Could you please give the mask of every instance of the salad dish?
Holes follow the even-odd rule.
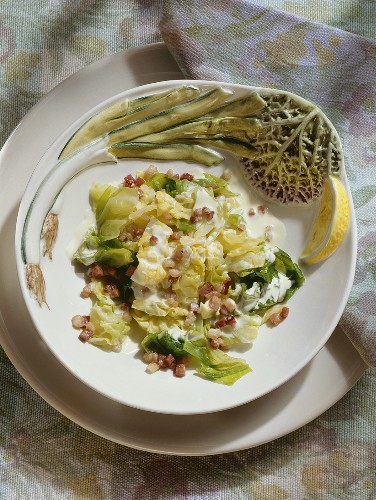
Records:
[[[94,303],[88,315],[75,315],[72,321],[75,327],[81,330],[80,339],[110,350],[121,350],[125,336],[132,327],[132,319],[146,333],[141,345],[145,352],[144,358],[148,363],[147,371],[151,373],[163,368],[172,368],[175,375],[181,377],[185,375],[185,366],[189,359],[198,362],[197,372],[205,378],[229,385],[251,370],[247,363],[226,353],[234,345],[250,344],[256,337],[260,326],[267,322],[276,325],[286,318],[289,310],[285,303],[302,284],[304,279],[299,268],[284,251],[273,245],[272,228],[262,236],[254,237],[241,208],[241,202],[230,189],[228,181],[197,168],[191,173],[177,174],[170,169],[164,174],[153,166],[135,176],[127,175],[119,186],[93,183],[90,189],[90,198],[96,222],[90,226],[73,259],[86,267],[87,283],[80,294],[91,298]],[[249,208],[248,218],[256,217],[255,208]],[[265,205],[260,205],[261,218],[266,209]]]
[[[324,310],[329,297],[318,294],[321,273],[338,277],[336,261],[326,260],[315,273],[297,264],[307,236],[307,229],[317,217],[317,204],[331,175],[344,180],[340,143],[335,130],[320,110],[298,97],[282,91],[208,82],[164,82],[127,91],[90,111],[64,133],[45,154],[33,173],[20,206],[16,235],[16,257],[22,291],[32,319],[47,346],[79,379],[108,397],[137,408],[166,413],[191,414],[222,410],[252,401],[284,383],[308,363],[330,337],[344,306],[343,294],[330,292],[331,312],[317,319],[317,310]],[[273,142],[268,136],[278,129],[283,140]],[[298,159],[305,166],[292,175]],[[348,279],[344,275],[339,281],[348,291]]]

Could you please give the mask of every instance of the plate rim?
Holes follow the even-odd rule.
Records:
[[[71,366],[71,361],[65,358],[49,337],[45,335],[45,331],[41,329],[35,304],[25,283],[24,266],[20,254],[22,250],[22,228],[27,218],[27,212],[29,204],[37,191],[38,187],[50,170],[46,170],[44,156],[52,156],[58,163],[58,155],[61,147],[82,124],[86,122],[89,116],[95,116],[100,109],[104,109],[112,103],[136,94],[137,96],[181,86],[185,81],[187,85],[195,85],[200,88],[209,88],[214,85],[223,87],[227,87],[240,93],[244,91],[264,91],[274,94],[283,92],[305,105],[315,105],[303,97],[287,91],[210,80],[192,80],[184,79],[162,81],[131,88],[100,102],[77,120],[55,140],[40,161],[35,167],[25,190],[27,201],[22,198],[17,218],[15,243],[17,268],[23,296],[34,324],[44,342],[62,364],[82,381],[105,396],[138,409],[174,415],[195,415],[226,410],[255,400],[274,390],[285,383],[303,368],[319,351],[328,340],[344,311],[351,289],[354,278],[357,246],[355,216],[351,195],[348,186],[345,168],[342,168],[341,175],[349,195],[351,210],[351,225],[348,238],[351,238],[351,254],[349,260],[351,264],[349,271],[346,276],[346,286],[338,296],[335,314],[328,319],[325,333],[310,351],[297,363],[285,373],[281,379],[274,379],[270,385],[262,388],[249,398],[246,390],[235,394],[234,401],[226,397],[222,399],[217,397],[214,401],[223,401],[215,404],[213,400],[203,398],[200,408],[171,404],[164,409],[164,404],[157,405],[137,400],[126,392],[123,396],[119,395],[114,391],[107,393],[95,377],[93,382],[76,366]],[[332,127],[340,148],[342,149],[341,141],[337,131],[327,116],[324,115]],[[51,163],[52,170],[57,163]],[[322,110],[318,108],[320,113],[324,114]],[[341,157],[343,163],[343,151]]]

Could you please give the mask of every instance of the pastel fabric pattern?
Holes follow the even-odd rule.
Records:
[[[359,250],[355,281],[346,309],[341,320],[341,326],[368,364],[376,368],[376,286],[375,266],[376,190],[374,170],[376,155],[376,44],[368,39],[273,9],[254,4],[245,0],[231,2],[220,0],[214,0],[204,7],[198,0],[188,2],[167,2],[161,24],[161,31],[165,41],[185,74],[188,78],[225,81],[287,90],[300,95],[320,106],[335,125],[343,142],[346,168],[354,201],[358,228]]]
[[[295,432],[253,449],[218,456],[200,457],[162,456],[128,448],[95,435],[66,418],[40,397],[20,375],[0,347],[1,410],[0,415],[0,500],[34,499],[61,500],[244,500],[371,500],[376,498],[376,379],[368,369],[351,391],[321,416]],[[218,7],[213,20],[220,21],[223,10],[239,9],[243,1],[183,1],[165,2],[158,0],[1,0],[0,5],[0,140],[2,145],[17,124],[39,99],[62,81],[83,67],[99,60],[104,56],[136,46],[162,41],[158,25],[164,7],[165,19],[162,25],[167,42],[177,57],[179,37],[184,35],[185,26],[192,28],[187,37],[189,49],[198,43],[200,33],[213,15],[213,7]],[[335,123],[349,133],[350,125],[346,113],[354,117],[352,130],[360,134],[357,159],[346,166],[357,203],[358,223],[364,224],[361,236],[357,281],[346,314],[352,314],[372,332],[372,303],[365,315],[361,315],[359,297],[375,289],[370,267],[375,256],[375,224],[371,221],[373,205],[371,182],[360,185],[362,175],[372,176],[374,151],[363,147],[375,141],[363,118],[374,124],[373,102],[368,85],[364,88],[357,86],[356,99],[349,99],[355,87],[346,96],[348,111],[342,106]],[[376,4],[373,0],[261,0],[246,6],[250,8],[272,7],[286,11],[270,11],[270,15],[282,21],[264,40],[275,45],[278,35],[285,32],[284,23],[301,23],[305,30],[313,26],[318,32],[333,33],[331,28],[288,16],[287,11],[376,40]],[[279,62],[262,50],[270,72],[261,81],[272,84],[279,70],[272,67]],[[335,35],[373,47],[370,41],[347,33],[334,31]],[[358,55],[350,51],[354,72],[364,67]],[[190,5],[196,7],[195,18],[184,19]],[[375,74],[369,63],[368,77],[375,82]],[[236,423],[229,418],[229,429],[236,429]],[[233,46],[242,47],[240,37]],[[292,64],[287,74],[296,70]],[[339,89],[348,82],[339,82]],[[191,427],[184,432],[195,433]],[[296,54],[289,57],[299,61]],[[323,45],[333,52],[334,47]],[[305,43],[299,43],[300,52]]]

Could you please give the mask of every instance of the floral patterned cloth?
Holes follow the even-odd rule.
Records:
[[[59,499],[96,500],[199,499],[306,500],[371,499],[376,498],[376,432],[376,380],[369,370],[348,394],[323,415],[301,429],[268,444],[249,450],[212,457],[182,457],[160,456],[126,448],[90,433],[69,420],[49,405],[30,388],[0,349],[0,381],[2,392],[0,419],[0,499]],[[6,139],[18,122],[39,99],[65,78],[86,65],[116,51],[161,40],[158,25],[163,5],[162,0],[1,0],[0,5],[0,78],[1,144]],[[312,65],[312,60],[304,51],[303,34],[308,32],[311,41],[318,38],[316,54],[322,76],[336,74],[329,67],[335,56],[346,53],[341,62],[346,65],[353,64],[353,72],[341,79],[340,87],[346,90],[337,115],[331,100],[339,96],[326,92],[324,105],[343,133],[352,134],[355,149],[346,148],[349,156],[348,169],[359,218],[362,227],[357,278],[347,314],[359,315],[359,307],[367,308],[368,329],[374,332],[374,316],[369,313],[374,300],[374,283],[370,267],[375,255],[375,229],[372,211],[375,192],[370,177],[375,150],[373,142],[375,95],[369,93],[375,73],[373,43],[314,24],[318,37],[313,34],[311,24],[279,13],[270,13],[279,24],[264,42],[259,57],[268,62],[268,73],[263,74],[259,65],[258,78],[265,83],[278,83],[271,47],[291,30],[298,35],[287,54],[289,64],[303,58]],[[248,4],[246,8],[275,7],[376,39],[376,6],[373,0],[289,0],[264,0]],[[165,3],[165,14],[178,6],[174,24],[181,28],[191,25],[190,37],[196,44],[199,40],[200,26],[182,18],[181,14],[195,4],[195,19],[215,3],[187,0]],[[226,13],[215,12],[214,21],[228,20],[230,5],[244,9],[241,2],[215,1],[220,6],[226,6]],[[168,26],[170,47],[175,45],[177,33],[170,20]],[[360,85],[355,85],[356,68],[368,75]],[[314,84],[306,88],[307,97],[314,96]],[[299,78],[294,77],[295,90],[301,90]],[[303,22],[303,30],[296,29]],[[359,300],[366,293],[361,306]]]

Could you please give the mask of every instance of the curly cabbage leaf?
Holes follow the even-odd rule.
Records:
[[[321,196],[325,180],[329,174],[338,174],[343,164],[343,156],[338,135],[333,126],[319,108],[310,103],[288,93],[278,93],[274,91],[267,94],[261,94],[267,105],[255,116],[259,119],[260,126],[250,142],[257,150],[251,157],[242,159],[241,164],[245,176],[253,187],[269,200],[286,205],[307,205]]]

